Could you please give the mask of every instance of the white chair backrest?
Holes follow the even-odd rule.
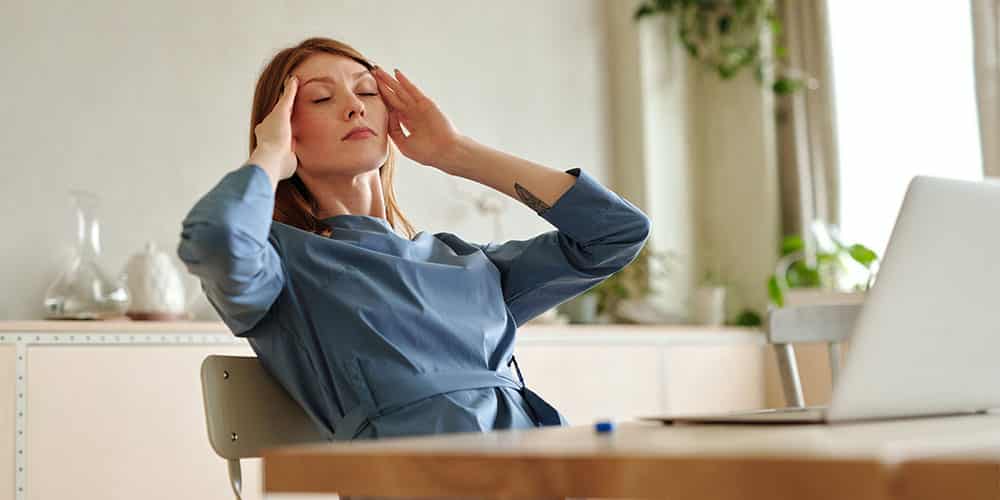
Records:
[[[241,474],[239,462],[241,458],[259,457],[261,449],[299,443],[322,442],[327,440],[301,407],[265,370],[256,357],[210,355],[202,362],[201,377],[207,427],[210,444],[217,454],[228,460],[231,485],[237,498],[241,498]]]
[[[848,339],[861,309],[861,304],[825,304],[823,305],[808,305],[779,308],[769,311],[765,328],[769,342],[774,344],[813,342],[832,342],[839,343]]]

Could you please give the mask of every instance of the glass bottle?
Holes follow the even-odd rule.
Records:
[[[77,235],[74,253],[68,265],[56,280],[51,284],[46,292],[44,302],[47,319],[107,319],[123,317],[129,302],[127,289],[120,279],[107,274],[98,263],[101,251],[98,212],[100,201],[96,194],[81,190],[71,190],[70,195],[74,206],[77,224]]]

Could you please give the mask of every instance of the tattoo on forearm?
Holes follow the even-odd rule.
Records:
[[[537,213],[541,214],[550,208],[546,203],[539,199],[518,183],[515,183],[515,190],[521,201]]]

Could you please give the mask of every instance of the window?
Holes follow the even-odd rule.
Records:
[[[976,107],[970,6],[968,1],[932,2],[928,0],[829,0],[829,11],[841,186],[841,235],[847,243],[864,243],[882,256],[909,180],[918,174],[974,180],[983,179]]]

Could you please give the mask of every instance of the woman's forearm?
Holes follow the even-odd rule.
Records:
[[[272,192],[276,191],[277,185],[280,180],[280,175],[281,155],[273,150],[265,146],[258,146],[244,164],[255,164],[261,167],[268,175],[272,188]]]
[[[468,137],[462,136],[456,146],[437,167],[447,173],[465,178],[491,187],[527,205],[539,214],[554,205],[560,197],[571,188],[577,178],[571,174],[535,163],[483,145]]]

